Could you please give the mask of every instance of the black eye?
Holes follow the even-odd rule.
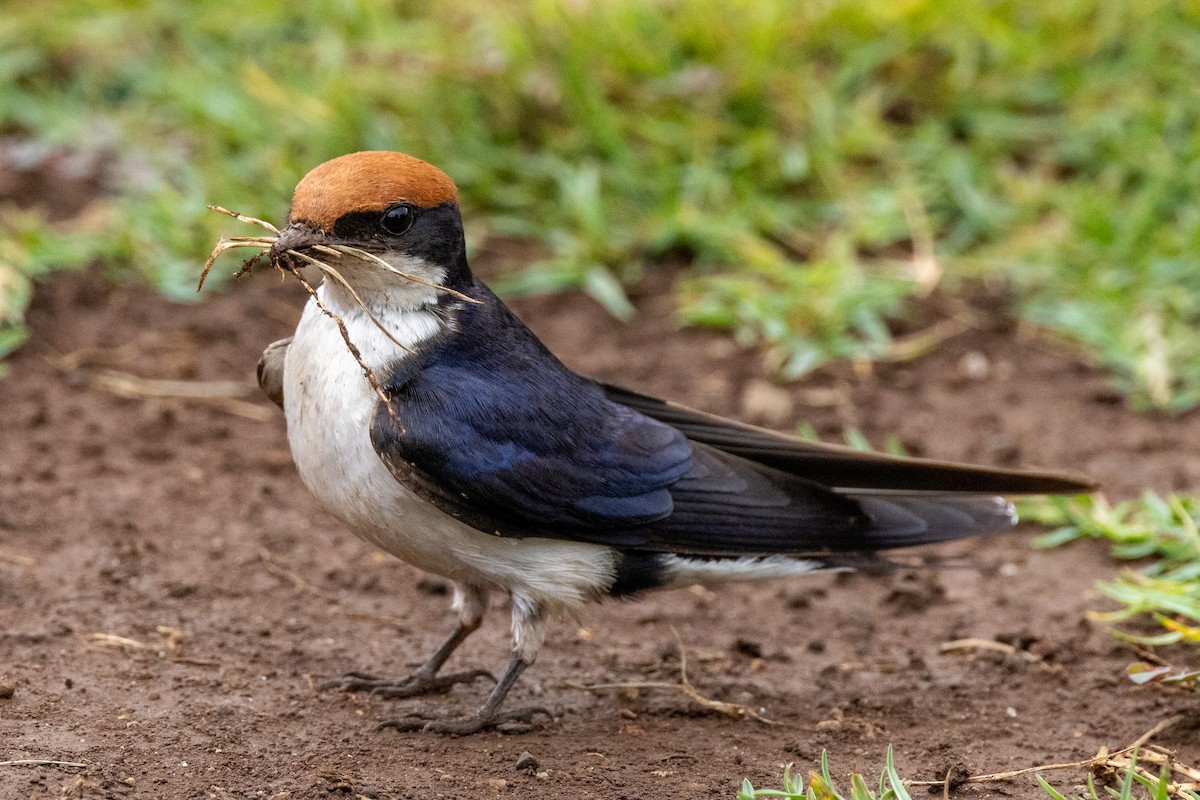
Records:
[[[413,223],[414,215],[412,207],[406,204],[397,204],[388,208],[383,214],[380,221],[381,226],[389,233],[398,236],[407,232]]]

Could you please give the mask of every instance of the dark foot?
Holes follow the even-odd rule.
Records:
[[[482,710],[473,715],[462,717],[427,717],[415,715],[379,723],[378,729],[392,728],[404,732],[419,731],[449,735],[467,735],[491,729],[510,734],[525,733],[535,728],[534,717],[540,714],[552,720],[553,714],[543,707],[527,707],[489,714]]]
[[[351,692],[366,691],[374,695],[390,699],[411,697],[425,694],[444,693],[458,683],[470,683],[481,678],[487,678],[494,683],[496,679],[490,672],[480,669],[440,675],[430,675],[419,671],[407,677],[401,678],[386,678],[362,672],[350,672],[339,679],[333,680],[321,685],[322,690],[337,689]]]

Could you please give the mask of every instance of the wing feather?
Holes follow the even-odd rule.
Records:
[[[1096,486],[1091,480],[1077,475],[973,466],[927,459],[897,457],[820,443],[808,442],[773,431],[727,419],[610,384],[601,384],[606,396],[613,401],[670,425],[694,440],[761,464],[802,476],[827,486],[853,490],[921,491],[1011,494],[1070,494],[1092,491]]]

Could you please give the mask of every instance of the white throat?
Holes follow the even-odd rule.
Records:
[[[366,364],[378,372],[406,356],[422,342],[437,334],[445,323],[437,308],[439,292],[436,287],[412,281],[369,262],[341,260],[335,266],[352,288],[353,292],[335,278],[327,276],[316,292],[322,303],[343,321],[351,342],[358,348]],[[328,342],[334,339],[346,358],[351,358],[334,321],[323,314],[314,301],[309,301],[297,333],[317,337]],[[398,254],[384,254],[383,258],[397,269],[439,285],[445,276],[444,270],[420,259]]]

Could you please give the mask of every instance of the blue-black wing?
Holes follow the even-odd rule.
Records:
[[[398,480],[441,509],[480,530],[503,536],[544,536],[654,551],[719,555],[828,552],[896,547],[1008,528],[1012,521],[1010,507],[997,498],[938,493],[935,479],[923,483],[921,495],[904,486],[891,493],[877,475],[866,495],[853,491],[853,483],[836,483],[837,491],[803,472],[814,460],[800,461],[792,471],[786,458],[773,463],[759,452],[782,446],[761,436],[767,432],[742,431],[756,452],[736,452],[738,428],[723,428],[713,420],[663,412],[651,399],[605,387],[568,370],[490,293],[486,304],[466,310],[475,319],[459,319],[456,331],[420,354],[403,359],[385,384],[392,408],[378,404],[371,431],[373,446]],[[852,477],[854,464],[871,460],[862,454],[839,453],[841,473]]]
[[[434,364],[402,391],[392,395],[399,421],[380,403],[372,431],[372,444],[399,479],[442,505],[451,504],[453,513],[495,533],[518,532],[526,536],[535,529],[577,533],[586,538],[586,531],[630,528],[666,518],[674,512],[670,488],[692,468],[692,445],[681,432],[634,411],[614,404],[584,384],[514,381],[483,375],[476,369]]]

